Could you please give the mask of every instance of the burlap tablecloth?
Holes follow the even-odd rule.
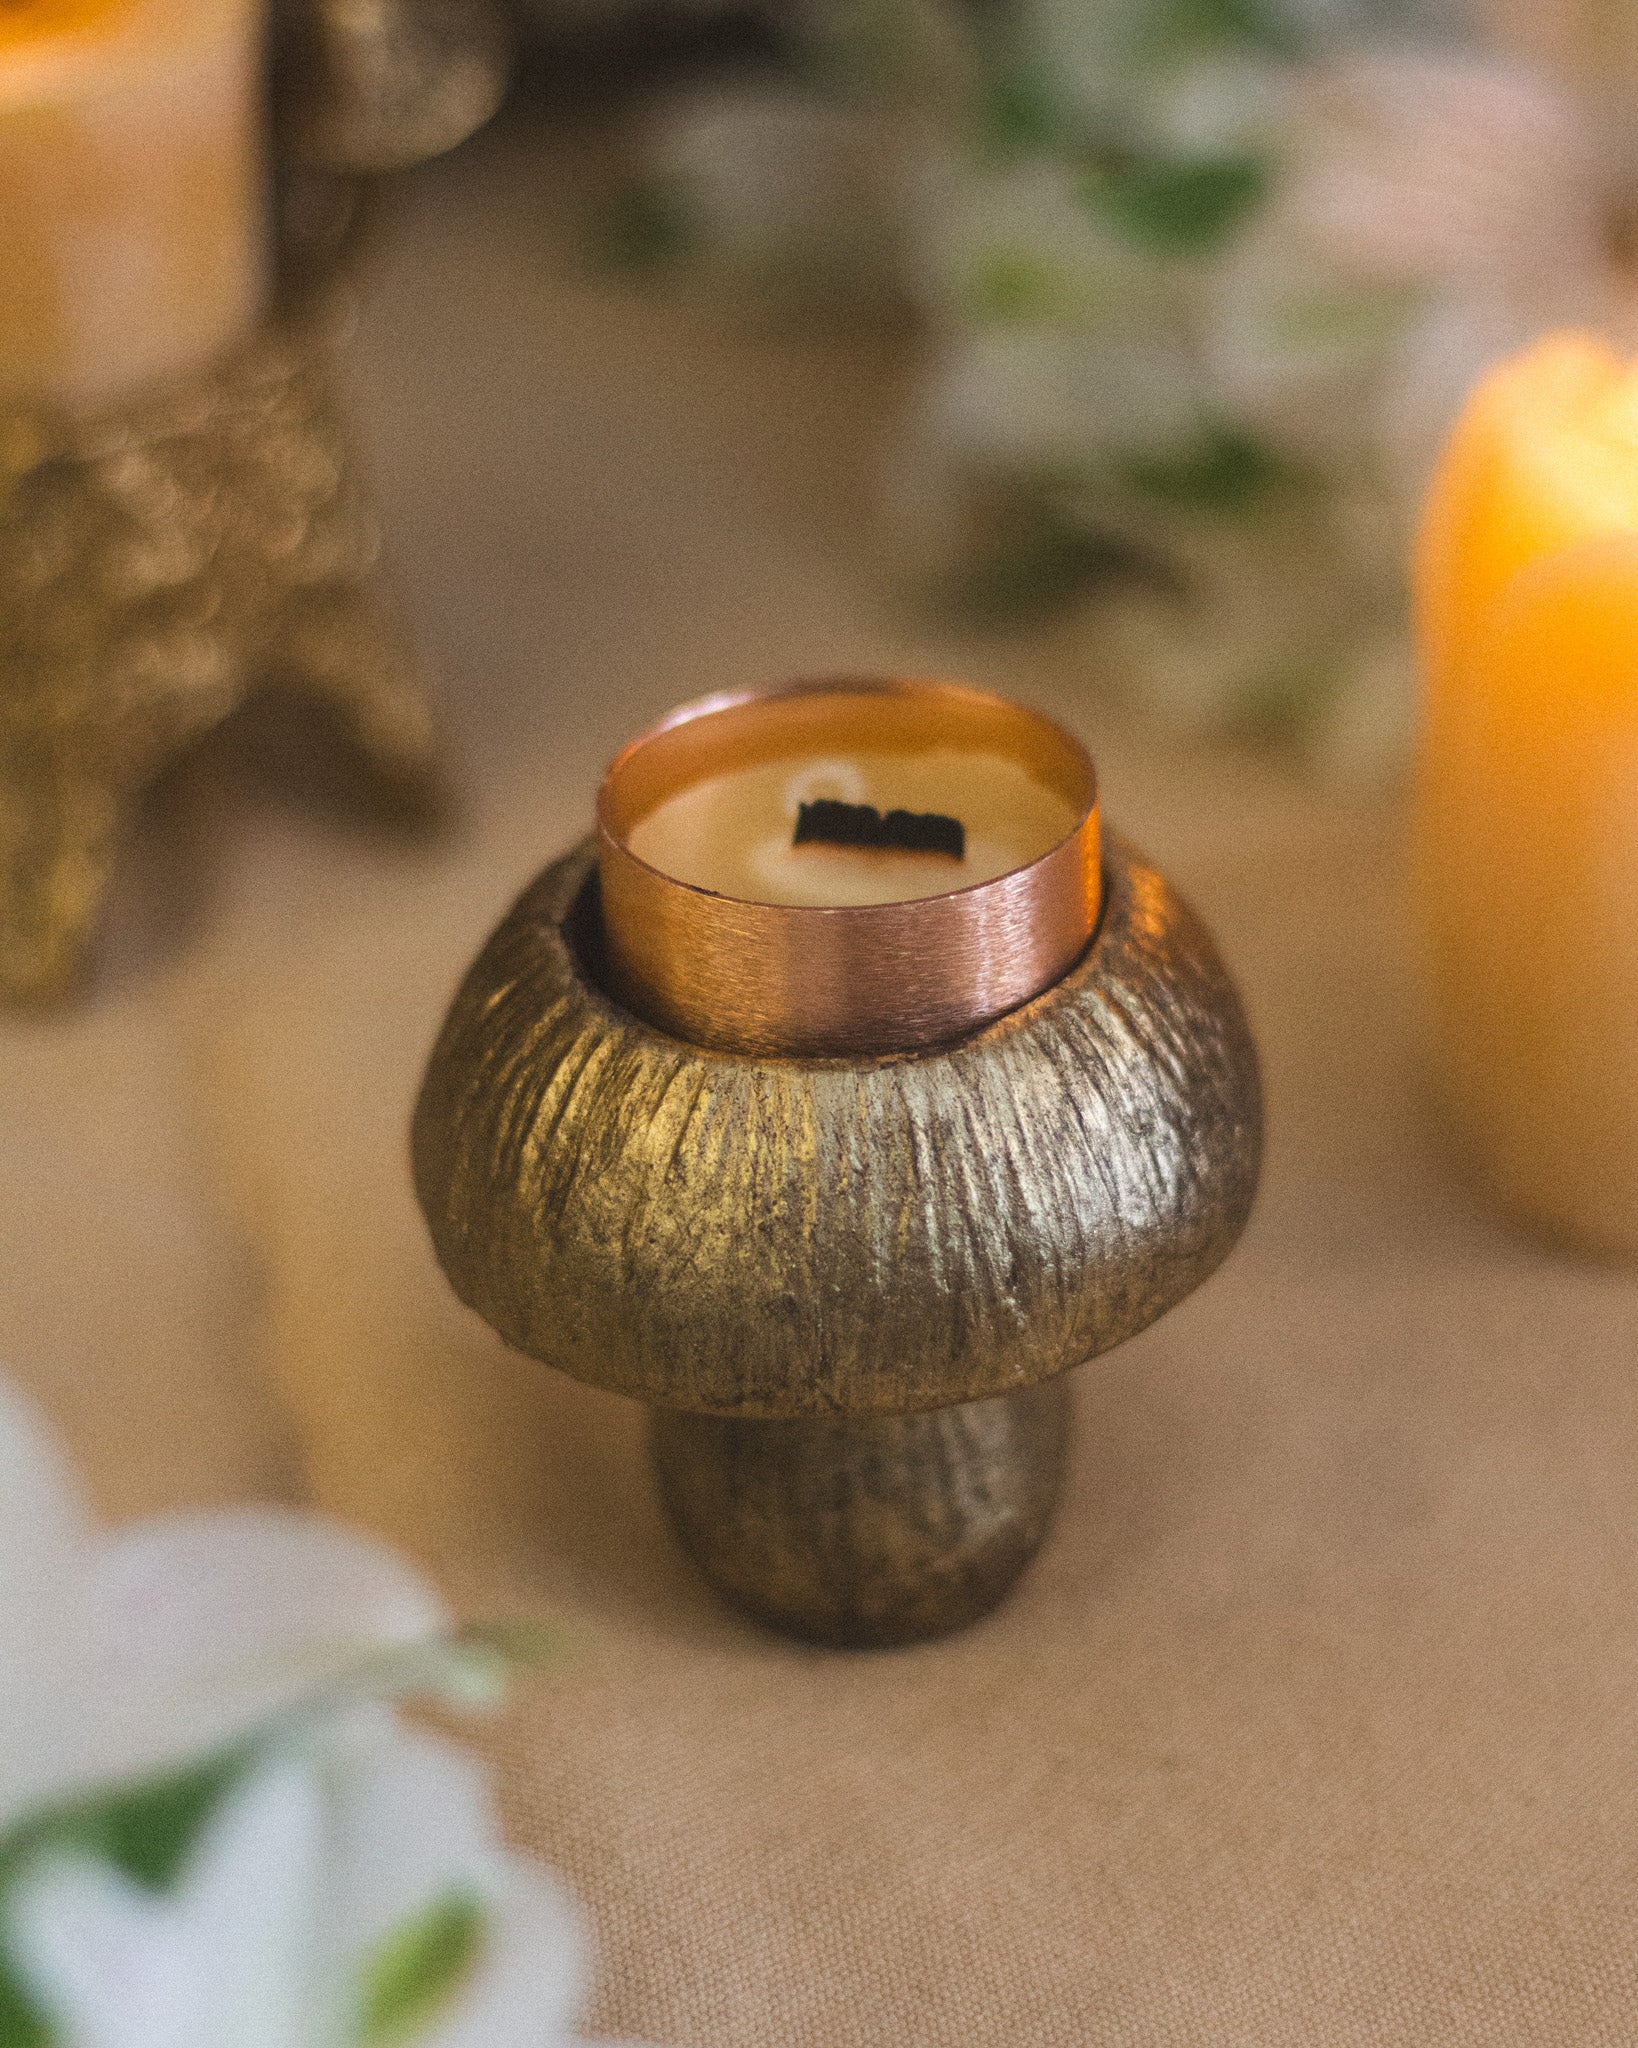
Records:
[[[1420,1095],[1391,806],[1313,793],[1267,763],[1161,753],[1097,705],[1090,644],[943,643],[895,615],[864,558],[878,422],[903,366],[885,346],[763,337],[564,269],[556,157],[515,133],[492,138],[414,185],[365,307],[359,381],[402,597],[440,672],[472,802],[464,834],[433,849],[392,848],[208,771],[144,853],[218,876],[175,933],[148,922],[89,1011],[0,1037],[0,1351],[61,1417],[114,1512],[181,1499],[300,1491],[406,1545],[471,1609],[565,1619],[573,1647],[490,1731],[513,1828],[579,1887],[601,1935],[597,2025],[694,2048],[974,2048],[974,2044],[1576,2044],[1638,2043],[1638,1282],[1536,1249],[1490,1216],[1443,1153]],[[1271,1154],[1258,1216],[1232,1265],[1160,1328],[1077,1377],[1078,1441],[1062,1524],[1009,1607],[956,1642],[875,1658],[812,1653],[751,1631],[714,1604],[665,1537],[643,1461],[640,1413],[513,1358],[451,1300],[434,1266],[406,1182],[404,1127],[422,1056],[464,961],[522,882],[585,825],[597,769],[619,739],[670,702],[715,685],[843,666],[955,671],[1036,697],[1082,728],[1101,759],[1108,813],[1161,860],[1212,921],[1242,981],[1267,1060]]]

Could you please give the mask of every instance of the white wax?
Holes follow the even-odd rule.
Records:
[[[730,770],[671,795],[629,831],[629,849],[652,867],[694,886],[740,900],[811,907],[878,904],[919,899],[967,888],[1028,865],[1073,833],[1080,813],[1060,794],[1037,781],[1018,763],[1000,755],[942,748],[913,753],[851,753],[845,756],[793,758]],[[823,799],[956,817],[966,829],[965,858],[945,854],[791,843],[800,804]]]
[[[45,403],[80,409],[100,406],[195,369],[250,327],[266,294],[270,229],[263,146],[263,11],[259,0],[0,0],[0,402]]]

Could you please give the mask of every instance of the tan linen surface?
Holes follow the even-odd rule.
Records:
[[[319,1501],[406,1544],[474,1611],[561,1617],[574,1644],[491,1731],[515,1834],[568,1872],[594,1913],[602,1950],[596,2024],[688,2048],[973,2048],[973,2044],[1638,2043],[1638,1487],[1638,1283],[1533,1249],[1488,1216],[1438,1150],[1419,1102],[1391,811],[1305,792],[1266,764],[1161,755],[1097,706],[1072,646],[937,643],[895,619],[864,564],[863,512],[892,362],[861,344],[772,340],[566,274],[553,254],[557,162],[513,131],[415,184],[366,306],[359,376],[404,601],[441,666],[473,800],[458,843],[409,854],[262,806],[215,849],[231,868],[190,955],[119,997],[102,1058],[135,1074],[150,1037],[181,1065],[163,1147],[208,1113],[221,1175],[263,1275],[234,1341],[271,1357]],[[720,1609],[670,1547],[645,1473],[639,1412],[512,1357],[447,1295],[408,1193],[403,1132],[421,1061],[459,971],[514,892],[585,824],[599,764],[639,721],[705,686],[849,665],[954,670],[1031,694],[1073,720],[1099,753],[1110,816],[1160,858],[1213,922],[1244,984],[1269,1068],[1270,1158],[1264,1197],[1243,1252],[1191,1304],[1077,1381],[1079,1437],[1061,1526],[1006,1610],[956,1642],[875,1658],[812,1653],[755,1632]],[[138,1139],[152,1091],[127,1078]]]
[[[285,1499],[302,1486],[294,1432],[267,1382],[258,1264],[224,1210],[207,1139],[208,1117],[186,1028],[192,975],[169,935],[145,924],[136,955],[109,959],[97,997],[69,1016],[0,1019],[0,1369],[46,1409],[69,1440],[95,1501],[107,1515],[124,1516],[245,1498]],[[177,850],[194,835],[173,829],[154,843]],[[175,896],[175,876],[143,873],[144,880]],[[120,927],[129,936],[138,906],[122,901]]]

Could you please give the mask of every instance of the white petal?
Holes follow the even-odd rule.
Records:
[[[1417,309],[1412,288],[1361,278],[1308,248],[1284,214],[1272,214],[1237,244],[1213,270],[1205,320],[1204,353],[1209,375],[1224,404],[1289,453],[1319,463],[1358,456],[1376,424],[1371,403],[1376,383]]]
[[[1149,111],[1147,132],[1154,146],[1183,155],[1203,156],[1268,149],[1277,142],[1279,126],[1287,111],[1289,66],[1272,63],[1247,51],[1238,55],[1195,61],[1156,89]]]
[[[427,2037],[426,2048],[569,2048],[565,2031],[583,1996],[584,1941],[579,1910],[547,1871],[516,1856],[508,1858],[506,1883],[490,1945],[469,1992],[441,2027]]]
[[[1157,335],[1146,346],[1098,340],[1050,330],[995,328],[955,337],[943,361],[935,368],[928,396],[929,433],[955,454],[981,470],[1057,474],[1081,464],[1096,464],[1185,444],[1200,428],[1203,412],[1201,383],[1186,355]]]
[[[1589,128],[1573,104],[1537,75],[1473,55],[1371,55],[1314,72],[1295,173],[1283,202],[1306,229],[1312,244],[1342,267],[1377,277],[1423,280],[1526,279],[1585,262],[1597,244],[1602,170]]]
[[[50,1855],[19,1881],[11,1899],[10,1932],[25,1979],[72,2048],[328,2048],[336,2039],[337,1987],[324,1970],[318,1936],[324,1838],[323,1801],[310,1769],[284,1762],[259,1773],[230,1797],[210,1824],[174,1893],[154,1896],[82,1853]]]
[[[0,1375],[0,1557],[6,1564],[0,1587],[0,1614],[9,1628],[12,1613],[11,1598],[19,1585],[39,1582],[41,1576],[59,1573],[80,1558],[90,1527],[89,1513],[67,1462],[40,1414]]]
[[[431,1589],[387,1547],[314,1516],[270,1507],[189,1514],[148,1523],[109,1541],[97,1565],[95,1583],[106,1721],[101,1748],[92,1760],[99,1776],[130,1775],[229,1740],[335,1684],[370,1658],[435,1639],[448,1628],[448,1615]]]
[[[18,1886],[11,1903],[8,1933],[21,1977],[48,2021],[78,2048],[104,2048],[162,2040],[176,2048],[206,2048],[204,2000],[198,1958],[172,1940],[163,1904],[107,1865],[76,1854],[45,1862]]]
[[[374,1735],[348,1747],[332,1771],[336,1846],[330,1910],[336,1939],[349,1959],[360,1959],[399,1926],[455,1892],[496,1899],[509,1883],[509,1859],[502,1845],[487,1776],[472,1756],[432,1736],[389,1723]]]
[[[93,1538],[89,1517],[65,1460],[38,1414],[0,1377],[0,1677],[0,1828],[71,1773],[78,1742],[87,1625],[86,1574]]]

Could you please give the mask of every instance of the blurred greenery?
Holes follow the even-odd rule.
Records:
[[[1176,254],[1197,255],[1221,246],[1265,195],[1271,176],[1269,165],[1247,152],[1211,157],[1127,156],[1089,174],[1080,187],[1086,203],[1110,225],[1146,246]]]

